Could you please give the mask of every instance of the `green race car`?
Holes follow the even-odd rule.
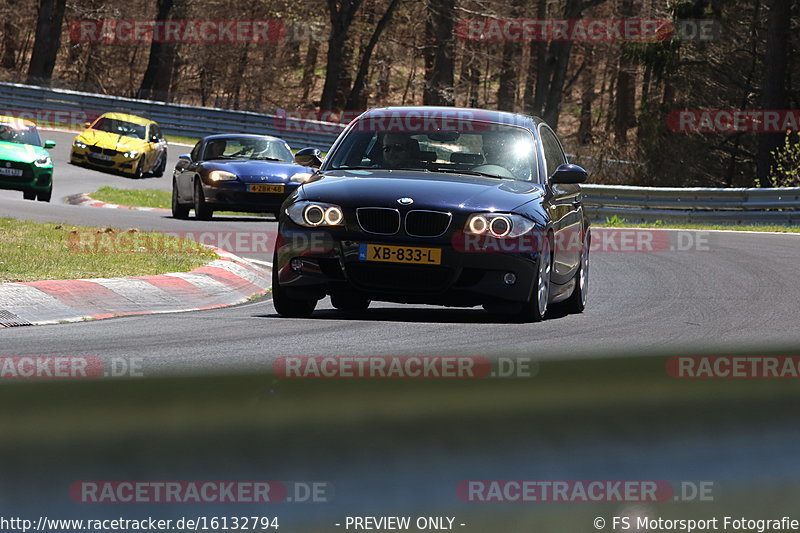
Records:
[[[54,148],[55,141],[42,141],[34,123],[27,120],[6,116],[0,116],[0,189],[21,190],[25,199],[49,202],[52,195],[53,162],[46,149]]]

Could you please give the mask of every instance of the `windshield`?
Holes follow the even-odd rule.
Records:
[[[35,126],[31,126],[23,124],[17,124],[6,122],[0,124],[0,141],[14,143],[38,146],[42,146],[41,140]]]
[[[472,173],[495,177],[531,181],[537,181],[536,150],[533,136],[528,130],[519,127],[475,122],[463,125],[463,131],[437,131],[421,133],[416,132],[360,131],[357,123],[334,153],[327,169],[367,168],[424,170],[437,172]]]
[[[236,159],[267,160],[285,162],[292,162],[294,158],[287,144],[280,140],[252,138],[232,138],[220,138],[209,140],[206,145],[203,155],[203,160],[222,159]]]
[[[92,127],[92,129],[113,133],[121,136],[144,140],[146,137],[146,126],[132,123],[127,121],[105,117],[98,120]]]

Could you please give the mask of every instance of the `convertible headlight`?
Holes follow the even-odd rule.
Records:
[[[137,157],[140,154],[138,153],[140,152],[131,150],[132,151],[127,151],[123,153],[123,155],[124,157],[132,159]]]
[[[287,209],[287,213],[291,220],[299,225],[308,227],[329,226],[335,226],[344,224],[344,217],[342,209],[338,206],[325,203],[304,201],[300,201],[292,205]]]
[[[209,179],[214,182],[229,181],[234,181],[238,179],[236,175],[226,171],[217,170],[209,172]]]
[[[74,141],[74,145],[79,148],[81,149],[85,149],[87,147],[86,143],[85,143],[80,140],[77,139]]]
[[[499,238],[514,238],[530,232],[535,226],[534,222],[520,215],[504,213],[478,213],[470,216],[466,224],[465,233],[476,235],[484,235]]]
[[[38,158],[34,161],[34,165],[38,167],[45,167],[50,166],[52,165],[52,161],[50,157],[48,156],[43,156]]]
[[[312,175],[311,173],[305,172],[301,172],[294,174],[290,179],[290,181],[298,183],[305,183]]]

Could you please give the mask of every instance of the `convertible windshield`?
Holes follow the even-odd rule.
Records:
[[[532,133],[521,127],[476,122],[465,126],[462,131],[405,132],[385,131],[360,131],[358,124],[354,126],[337,149],[326,169],[347,169],[364,168],[420,170],[439,172],[474,174],[492,177],[532,181],[537,181],[536,149]]]
[[[2,122],[0,125],[0,141],[21,144],[25,144],[37,146],[42,146],[41,140],[35,127],[22,124],[17,124],[9,122]]]
[[[146,126],[132,123],[127,121],[105,117],[100,119],[97,123],[93,125],[92,129],[118,134],[118,135],[142,140],[146,138]]]
[[[203,160],[222,159],[244,159],[289,162],[293,162],[293,156],[288,146],[285,142],[276,139],[242,138],[231,137],[212,139],[207,142],[203,154]]]

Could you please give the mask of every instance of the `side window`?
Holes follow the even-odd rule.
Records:
[[[151,125],[151,136],[155,136],[159,141],[163,139],[163,136],[158,126],[156,125]]]
[[[191,154],[192,161],[196,162],[200,160],[201,149],[202,141],[199,141],[195,146],[192,151]]]
[[[539,130],[541,136],[546,164],[546,171],[548,179],[552,175],[559,166],[566,163],[566,160],[560,145],[556,137],[550,129],[542,126]]]

